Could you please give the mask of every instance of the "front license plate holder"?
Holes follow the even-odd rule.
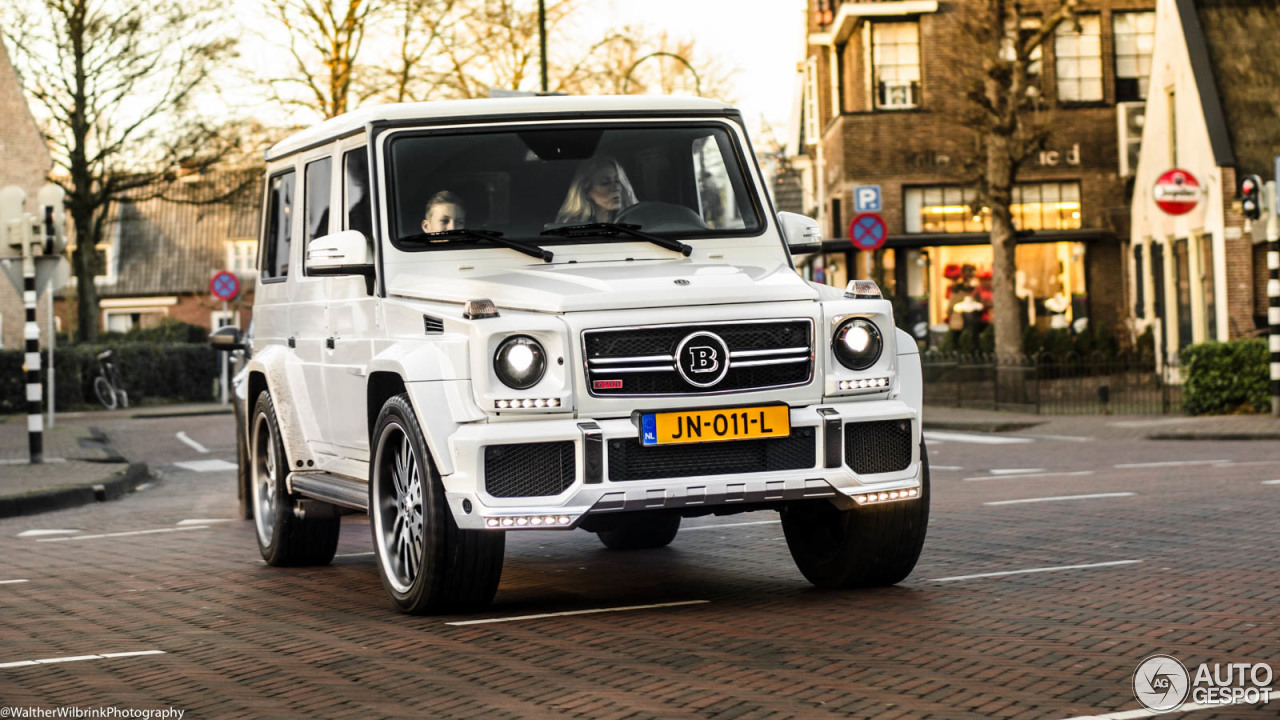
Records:
[[[755,406],[651,412],[640,413],[640,442],[642,446],[670,445],[757,439],[783,438],[790,436],[789,407],[783,404]]]

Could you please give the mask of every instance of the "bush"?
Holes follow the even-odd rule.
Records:
[[[1267,343],[1262,340],[1253,339],[1224,342],[1208,342],[1184,348],[1179,355],[1184,374],[1183,407],[1188,414],[1215,414],[1268,411],[1270,407]]]
[[[163,344],[127,342],[109,344],[73,345],[57,348],[55,354],[57,407],[66,410],[98,404],[92,384],[98,373],[97,354],[107,349],[115,351],[114,360],[131,405],[147,400],[170,401],[212,401],[213,383],[219,373],[217,353],[207,345],[190,343]],[[25,412],[24,352],[18,350],[0,350],[0,413]],[[48,349],[42,351],[41,384],[47,384]]]

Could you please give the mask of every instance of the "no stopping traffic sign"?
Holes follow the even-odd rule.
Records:
[[[849,237],[854,246],[860,250],[869,251],[881,248],[887,239],[887,228],[883,219],[876,213],[867,212],[856,215],[851,222],[849,228]]]
[[[240,282],[235,274],[229,271],[220,271],[213,276],[210,282],[210,291],[215,298],[226,301],[234,299],[238,294],[240,287]]]

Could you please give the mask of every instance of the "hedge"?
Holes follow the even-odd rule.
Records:
[[[58,347],[55,352],[57,407],[66,410],[98,405],[92,384],[98,373],[97,355],[108,348],[114,351],[114,360],[131,405],[147,401],[213,401],[213,387],[219,368],[217,354],[209,345],[188,343],[159,344],[131,342],[115,344],[83,344]],[[24,353],[20,350],[0,350],[0,413],[26,412],[24,364]],[[41,351],[42,359],[41,384],[47,381],[48,349]]]
[[[1268,344],[1260,338],[1225,342],[1208,342],[1184,348],[1179,355],[1184,375],[1182,394],[1183,409],[1190,415],[1269,411],[1270,406],[1268,379]]]

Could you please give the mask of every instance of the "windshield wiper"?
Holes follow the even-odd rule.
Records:
[[[647,241],[669,250],[679,252],[686,257],[691,254],[692,246],[677,240],[662,237],[640,231],[640,225],[603,222],[570,225],[541,231],[541,235],[551,235],[569,237],[605,237],[622,235]]]
[[[466,239],[486,241],[542,260],[547,263],[552,262],[554,256],[552,252],[543,248],[503,238],[503,232],[466,228],[459,228],[452,230],[430,233],[421,233],[399,239],[403,242],[426,242],[445,241],[457,239]]]

